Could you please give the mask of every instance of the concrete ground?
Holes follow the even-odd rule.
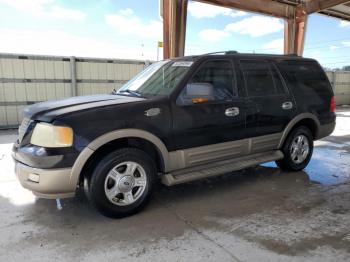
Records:
[[[30,192],[22,188],[15,178],[11,156],[11,143],[16,139],[16,131],[1,131],[0,139],[0,261],[175,261],[350,261],[350,109],[338,109],[337,128],[331,136],[317,142],[311,163],[304,172],[289,173],[283,172],[271,163],[232,174],[169,188],[161,186],[148,207],[141,213],[132,217],[116,220],[105,218],[93,210],[82,195],[75,198],[62,201],[63,210],[57,210],[54,200],[36,199]]]

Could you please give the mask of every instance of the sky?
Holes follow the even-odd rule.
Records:
[[[162,23],[159,13],[159,0],[153,0],[7,0],[0,0],[0,53],[11,53],[111,58],[140,59],[157,60],[157,42],[162,40]],[[274,53],[283,53],[283,20],[266,16],[189,1],[188,11],[185,55],[199,54],[225,50],[235,50],[239,52]],[[350,64],[350,23],[321,15],[316,14],[309,16],[306,36],[304,56],[315,58],[324,66],[330,68],[339,68]],[[162,59],[162,49],[159,54]]]

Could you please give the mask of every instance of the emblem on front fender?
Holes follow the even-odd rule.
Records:
[[[145,115],[150,117],[152,116],[156,116],[160,114],[161,113],[161,109],[159,108],[152,108],[150,109],[149,109],[145,111]]]

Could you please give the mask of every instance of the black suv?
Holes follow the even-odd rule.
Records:
[[[153,63],[122,87],[111,94],[76,97],[58,101],[43,102],[29,107],[24,111],[24,119],[19,129],[19,138],[12,149],[16,165],[16,172],[23,187],[32,190],[38,197],[51,198],[73,197],[78,186],[84,186],[92,204],[106,216],[119,217],[130,215],[138,211],[146,204],[159,178],[163,184],[169,186],[217,175],[271,161],[275,161],[280,168],[295,171],[303,169],[309,163],[313,150],[313,141],[331,134],[335,126],[335,101],[329,80],[317,61],[294,56],[240,54],[235,52],[226,52],[196,56],[184,57]]]

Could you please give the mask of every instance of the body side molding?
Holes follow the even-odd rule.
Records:
[[[263,152],[242,156],[236,158],[217,161],[211,162],[202,165],[188,168],[180,170],[165,174],[161,178],[162,183],[168,186],[170,186],[192,181],[204,178],[215,176],[249,167],[266,162],[278,160],[283,158],[283,153],[279,150],[274,150],[270,151]]]
[[[190,148],[169,152],[170,162],[168,172],[179,170],[191,167],[204,165],[214,161],[219,161],[225,159],[239,158],[251,154],[272,150],[276,150],[280,141],[283,132],[278,133],[248,138],[209,145]]]

